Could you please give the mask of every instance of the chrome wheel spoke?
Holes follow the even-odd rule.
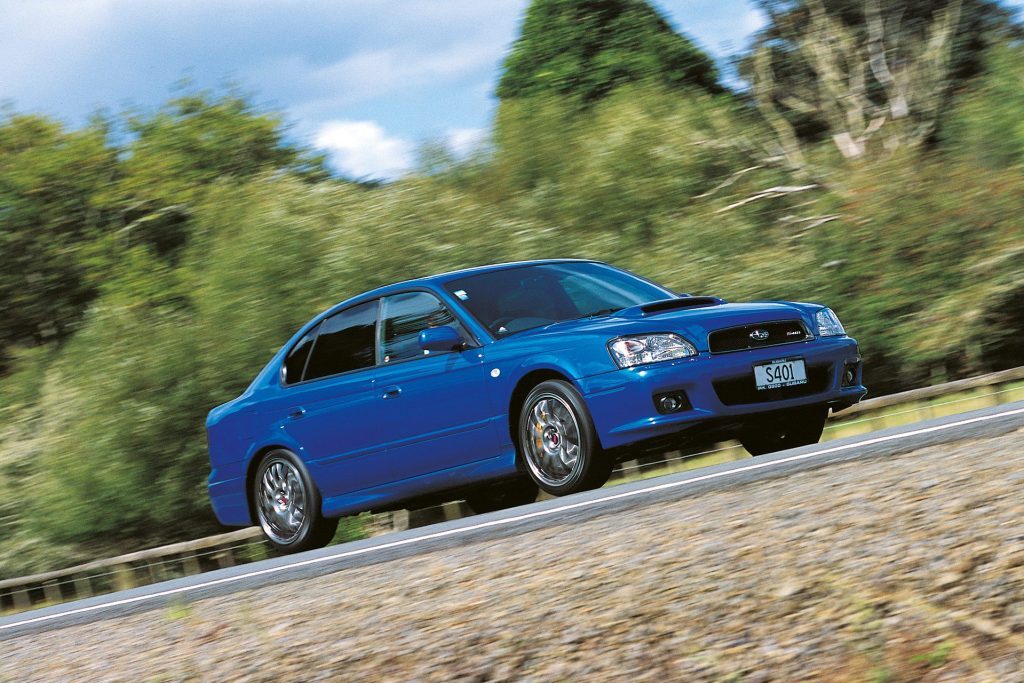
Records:
[[[547,401],[538,401],[534,408],[533,415],[534,423],[542,429],[547,425],[546,411],[545,410],[544,405]]]
[[[571,407],[560,396],[546,394],[536,400],[528,413],[522,442],[527,465],[540,480],[555,486],[561,485],[574,475],[580,461],[581,439],[577,418]]]
[[[305,506],[305,488],[298,470],[294,464],[285,459],[275,459],[265,468],[257,494],[259,521],[266,534],[278,543],[289,543],[300,534],[306,521]]]

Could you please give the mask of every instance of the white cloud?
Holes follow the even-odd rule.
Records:
[[[414,160],[414,145],[408,141],[398,137],[389,136],[381,126],[373,121],[357,121],[337,120],[328,122],[321,126],[315,140],[315,145],[328,153],[334,166],[343,172],[355,178],[395,179],[412,168]]]
[[[752,34],[764,28],[767,24],[767,18],[763,12],[756,8],[750,8],[744,15],[740,23],[741,35],[738,39],[743,40],[749,38]]]
[[[464,158],[469,156],[480,149],[486,140],[487,132],[484,128],[453,128],[446,131],[446,138],[448,146],[456,157]]]
[[[311,63],[307,57],[293,54],[259,64],[245,74],[254,82],[286,83],[297,93],[306,96],[304,106],[334,110],[374,100],[391,94],[426,88],[436,89],[457,87],[460,81],[473,77],[489,79],[491,70],[498,64],[502,51],[502,45],[484,41],[460,42],[439,48],[409,44],[360,51],[328,64],[318,65]]]

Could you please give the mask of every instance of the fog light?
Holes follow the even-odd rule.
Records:
[[[660,413],[665,414],[678,412],[692,408],[684,391],[675,391],[654,395],[654,402],[655,406]]]
[[[857,372],[860,362],[857,361],[845,363],[843,373],[841,380],[841,387],[848,387],[853,386],[856,382]]]

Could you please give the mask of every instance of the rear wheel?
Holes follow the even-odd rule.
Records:
[[[252,494],[257,520],[268,542],[279,552],[291,553],[325,546],[333,537],[338,524],[338,519],[327,519],[322,516],[320,494],[302,461],[293,453],[282,448],[268,453],[258,467],[253,483]]]
[[[520,413],[518,433],[518,447],[529,474],[541,489],[553,495],[564,495],[602,486],[610,475],[613,463],[602,450],[583,398],[570,383],[559,380],[549,380],[537,385],[526,398]]]
[[[499,482],[483,487],[479,490],[467,494],[465,498],[466,502],[473,511],[479,514],[527,504],[535,501],[538,493],[538,486],[533,480],[525,476]]]
[[[828,406],[810,406],[774,414],[753,421],[747,425],[739,439],[743,446],[750,454],[755,456],[817,443],[821,436],[828,413]]]

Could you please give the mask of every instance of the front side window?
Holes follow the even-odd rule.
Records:
[[[382,317],[382,363],[392,363],[422,356],[426,353],[419,347],[418,337],[421,331],[428,328],[443,326],[453,326],[465,339],[467,334],[450,310],[432,294],[420,291],[389,296],[384,299]]]
[[[303,378],[309,380],[373,366],[375,362],[375,332],[378,304],[375,300],[358,305],[335,314],[321,323]]]

